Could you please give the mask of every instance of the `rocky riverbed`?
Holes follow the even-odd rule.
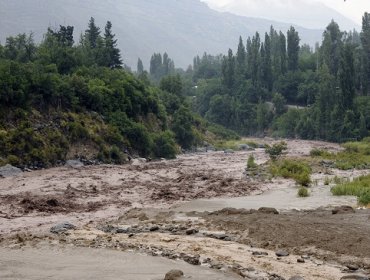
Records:
[[[259,165],[265,163],[268,159],[263,149],[252,150],[232,153],[213,152],[183,155],[174,160],[144,163],[140,161],[124,166],[94,166],[62,167],[25,173],[0,179],[0,279],[7,279],[122,279],[163,279],[166,272],[172,269],[180,269],[184,274],[181,279],[365,279],[370,272],[370,209],[358,209],[354,197],[333,198],[323,182],[326,175],[317,169],[313,175],[317,183],[311,188],[314,195],[306,199],[297,198],[293,181],[282,179],[248,178],[244,173],[247,159],[252,153]],[[340,149],[339,145],[323,142],[294,140],[288,142],[288,156],[306,157],[312,148]],[[330,169],[330,176],[354,177],[370,171],[342,171]],[[272,143],[269,139],[253,139],[262,143]],[[340,208],[334,209],[343,204],[351,206]],[[50,258],[56,261],[46,263]]]

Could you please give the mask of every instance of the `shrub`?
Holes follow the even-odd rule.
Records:
[[[247,169],[253,169],[257,168],[257,164],[255,163],[255,159],[253,155],[250,155],[248,158],[247,165]]]
[[[310,174],[307,172],[302,172],[304,173],[299,173],[294,177],[296,178],[294,178],[297,183],[303,186],[309,186],[310,182],[311,184]]]
[[[328,153],[330,152],[320,149],[315,148],[310,151],[310,156],[315,157],[325,156],[331,153]]]
[[[294,160],[289,159],[285,159],[285,160],[279,162],[275,162],[270,165],[270,171],[272,175],[277,176],[281,176],[281,177],[294,179],[297,183],[303,186],[308,186],[311,182],[310,176],[311,172],[311,168],[306,163]]]
[[[310,195],[308,189],[305,187],[300,187],[298,190],[298,196],[301,197],[308,197]]]
[[[176,157],[177,149],[177,148],[173,133],[169,131],[164,131],[164,132],[156,134],[153,137],[154,145],[153,150],[155,157],[159,158],[164,157],[162,158],[172,159]]]
[[[270,156],[271,160],[275,161],[276,160],[282,155],[283,151],[287,150],[287,143],[283,141],[282,142],[274,144],[271,146],[267,146],[265,150],[266,153]]]

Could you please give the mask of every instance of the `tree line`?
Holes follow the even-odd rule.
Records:
[[[308,139],[320,139],[340,142],[349,139],[359,139],[368,135],[370,128],[370,15],[366,12],[363,17],[362,31],[342,32],[336,22],[331,21],[324,31],[322,43],[312,47],[306,44],[301,45],[298,33],[293,26],[285,34],[277,31],[271,26],[270,31],[265,33],[263,37],[257,32],[254,36],[248,37],[245,44],[241,36],[235,54],[231,48],[225,56],[212,56],[206,53],[201,57],[194,57],[191,78],[197,88],[194,109],[207,119],[233,129],[243,134],[264,135],[268,134],[283,137],[298,137]],[[189,79],[189,75],[183,75],[184,79]]]
[[[94,157],[103,162],[120,162],[130,154],[147,157],[161,157],[174,158],[180,147],[186,150],[203,141],[208,124],[193,112],[183,93],[184,87],[183,80],[178,76],[164,76],[173,72],[174,66],[173,61],[166,55],[154,55],[151,72],[154,78],[163,78],[156,87],[148,80],[135,77],[124,64],[111,24],[108,20],[103,31],[95,24],[95,19],[91,18],[85,31],[76,43],[73,26],[62,26],[55,30],[49,28],[40,44],[34,42],[32,34],[22,34],[6,38],[5,44],[0,46],[0,164],[9,163],[19,166],[28,165],[42,167],[53,165],[66,159],[72,146],[82,146],[95,153]],[[223,130],[215,126],[215,133]]]

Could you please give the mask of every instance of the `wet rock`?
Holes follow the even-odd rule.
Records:
[[[196,229],[187,229],[185,233],[188,235],[192,235],[197,233],[200,232]]]
[[[62,223],[52,227],[50,230],[51,233],[58,234],[63,233],[69,230],[76,229],[76,227],[72,224],[68,222],[63,222],[65,223]]]
[[[3,177],[3,178],[16,176],[22,173],[22,170],[9,164],[6,165],[0,168],[0,178]]]
[[[111,233],[116,231],[116,227],[115,227],[111,225],[106,225],[98,227],[98,229],[106,233]]]
[[[348,275],[341,277],[341,280],[369,280],[369,277],[362,275]]]
[[[256,256],[266,256],[269,254],[267,252],[255,251],[251,253],[253,254],[251,255]]]
[[[354,264],[347,264],[346,267],[350,270],[355,271],[359,269],[359,266],[358,266]]]
[[[158,227],[160,226],[154,225],[150,227],[149,230],[150,231],[152,232],[157,231],[161,228]]]
[[[299,276],[294,276],[290,278],[288,279],[290,280],[305,280],[303,277]]]
[[[184,274],[181,270],[172,270],[168,272],[167,272],[165,276],[164,280],[176,280],[181,279]]]
[[[355,213],[355,210],[350,206],[341,206],[337,207],[332,210],[332,214],[334,215],[335,214],[340,214]]]
[[[198,265],[202,264],[200,262],[200,256],[198,255],[193,256],[189,255],[186,255],[182,256],[182,259],[186,262],[193,265]]]
[[[289,256],[289,253],[287,251],[283,250],[279,250],[275,252],[276,256],[280,257],[284,257]]]
[[[79,160],[67,160],[65,164],[65,166],[75,168],[80,168],[84,166],[84,164]]]
[[[230,237],[225,234],[221,233],[211,233],[209,237],[221,240],[225,240],[226,238],[226,241],[230,241],[231,239]]]
[[[238,147],[239,150],[250,151],[255,149],[251,147],[247,144],[240,144]]]
[[[277,209],[269,207],[262,207],[258,209],[258,212],[268,214],[279,214],[279,211],[278,213]]]
[[[271,280],[285,280],[285,278],[281,276],[276,274],[271,274],[273,275],[270,275],[268,279]]]

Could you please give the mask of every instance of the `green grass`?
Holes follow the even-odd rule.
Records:
[[[273,176],[279,176],[285,178],[290,178],[295,180],[298,185],[304,186],[308,186],[311,182],[310,175],[312,171],[310,166],[306,163],[301,161],[289,159],[285,159],[283,160],[270,163],[270,171]]]
[[[248,170],[253,169],[255,169],[259,166],[255,163],[255,159],[253,155],[250,155],[248,158],[247,164],[247,168]]]
[[[353,182],[348,182],[342,183],[332,188],[331,191],[335,196],[350,195],[357,196],[360,204],[366,205],[370,204],[370,175],[366,175],[368,176],[362,176],[352,181]]]
[[[334,161],[334,167],[342,170],[357,169],[366,169],[370,168],[370,138],[368,137],[359,142],[348,142],[342,145],[346,150],[336,153],[331,153],[325,150],[315,149],[311,150],[310,155],[313,157]]]
[[[309,193],[308,189],[305,187],[300,187],[298,190],[298,196],[301,197],[309,197],[310,194]]]
[[[244,140],[229,140],[227,141],[218,141],[215,145],[216,149],[219,150],[225,150],[229,149],[233,150],[237,150],[241,149],[238,147],[241,145],[247,145],[251,148],[256,148],[259,146],[258,143],[252,141]]]

